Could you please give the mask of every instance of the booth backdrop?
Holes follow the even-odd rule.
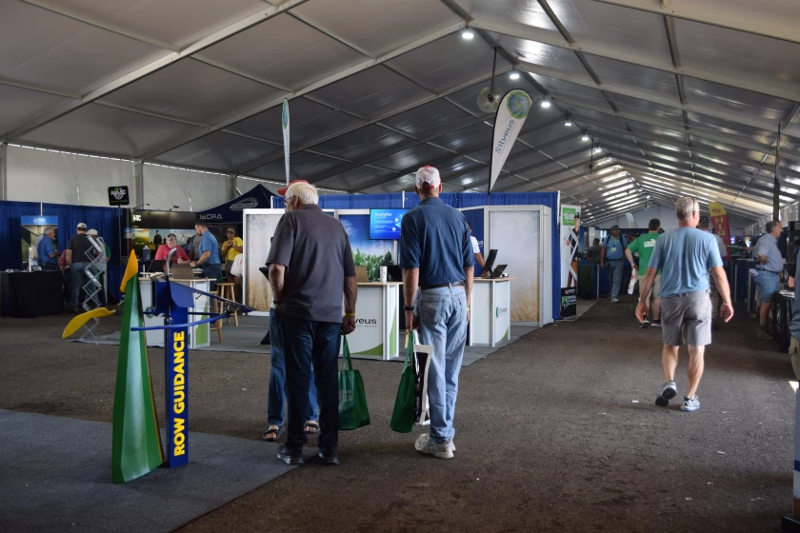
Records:
[[[442,193],[440,197],[443,202],[456,208],[479,207],[487,205],[500,206],[523,205],[541,205],[549,207],[553,213],[551,226],[552,238],[552,247],[550,260],[552,264],[553,308],[553,319],[560,319],[560,296],[561,281],[560,254],[560,244],[558,218],[559,209],[557,192],[546,192],[542,193],[493,193],[489,204],[487,194],[477,193]],[[419,204],[419,196],[414,193],[386,193],[382,194],[320,196],[319,205],[324,209],[412,208]],[[274,197],[273,202],[274,209],[284,209],[284,197]]]
[[[267,209],[271,208],[270,198],[276,196],[260,183],[251,190],[232,200],[221,205],[202,211],[197,214],[197,219],[202,220],[210,224],[242,224],[243,220],[243,210],[256,208]]]

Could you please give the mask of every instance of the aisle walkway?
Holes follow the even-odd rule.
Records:
[[[184,532],[249,531],[345,531],[582,532],[611,531],[761,532],[778,530],[781,514],[790,508],[794,396],[788,382],[793,378],[788,357],[755,340],[751,321],[741,314],[719,334],[719,342],[708,351],[706,375],[699,392],[704,408],[695,414],[657,408],[652,403],[661,382],[659,329],[640,330],[633,319],[633,304],[600,302],[577,322],[544,328],[463,370],[457,414],[456,459],[446,462],[414,453],[414,436],[392,433],[388,425],[400,370],[398,365],[364,361],[357,363],[364,377],[373,425],[341,436],[342,467],[326,469],[313,462],[183,527]],[[0,408],[110,421],[116,348],[63,343],[56,338],[61,322],[49,321],[1,321],[0,333],[7,348],[0,356]],[[192,430],[258,440],[263,427],[268,359],[251,354],[196,352],[191,360]],[[150,354],[157,399],[162,393],[162,364],[156,352]],[[685,390],[685,356],[680,364],[679,388]]]

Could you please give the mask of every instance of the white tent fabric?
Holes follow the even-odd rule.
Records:
[[[496,87],[525,89],[538,101],[495,187],[501,192],[561,190],[563,201],[580,204],[589,223],[653,204],[670,205],[678,195],[689,194],[725,205],[734,224],[747,225],[770,213],[778,124],[784,129],[781,141],[782,206],[800,201],[800,34],[796,29],[800,6],[795,0],[618,0],[287,0],[170,0],[0,0],[0,141],[90,153],[277,181],[283,181],[280,105],[284,97],[291,99],[292,174],[324,187],[349,192],[391,192],[411,189],[410,174],[421,164],[439,165],[448,190],[486,192],[493,116],[477,107],[477,93],[490,83],[494,50],[498,51]],[[162,176],[174,184],[146,179],[146,203],[160,202],[157,186],[195,194],[206,184],[182,173]],[[193,196],[192,204],[202,204],[219,194],[219,182],[209,178],[207,197]],[[67,171],[53,194],[67,195],[73,186]],[[24,186],[10,168],[4,193]],[[475,38],[461,37],[468,26]]]

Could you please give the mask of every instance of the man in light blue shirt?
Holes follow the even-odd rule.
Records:
[[[676,202],[676,212],[679,222],[678,229],[663,234],[657,241],[649,262],[645,278],[641,281],[639,302],[635,314],[641,323],[647,315],[646,302],[656,276],[661,268],[661,313],[663,337],[662,365],[666,382],[656,400],[656,405],[666,407],[677,394],[677,388],[674,377],[683,330],[689,351],[688,378],[688,389],[680,411],[695,411],[701,407],[696,393],[703,372],[705,346],[711,344],[711,329],[712,307],[709,295],[709,270],[713,276],[723,302],[719,313],[726,323],[733,317],[733,310],[728,282],[716,241],[712,234],[696,229],[700,218],[698,201],[690,197],[683,197]]]
[[[40,267],[44,270],[58,270],[58,262],[59,254],[56,252],[54,244],[55,232],[54,228],[50,228],[44,234],[37,247],[38,259]]]
[[[601,252],[600,267],[604,268],[608,262],[609,277],[611,278],[611,303],[618,303],[624,265],[624,253],[627,243],[625,236],[620,235],[620,230],[619,226],[615,225],[610,228],[610,234],[603,242],[603,246]]]
[[[780,281],[781,274],[784,268],[783,259],[777,244],[777,238],[781,235],[782,227],[780,221],[771,221],[766,224],[766,232],[758,239],[754,253],[757,265],[753,278],[759,289],[761,302],[760,313],[760,325],[757,339],[764,340],[775,340],[767,331],[767,325],[771,306]]]
[[[195,225],[196,233],[202,236],[199,248],[200,257],[195,261],[190,261],[190,266],[203,268],[203,277],[213,280],[210,284],[210,291],[216,290],[216,283],[221,275],[221,265],[219,253],[218,242],[212,233],[208,231],[206,224],[199,220]]]

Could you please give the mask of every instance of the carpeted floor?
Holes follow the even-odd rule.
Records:
[[[174,469],[161,468],[125,484],[111,483],[111,424],[46,415],[0,410],[0,456],[5,457],[0,485],[0,530],[18,533],[41,531],[116,532],[168,532],[294,469],[274,459],[279,445],[194,432],[190,433],[190,464]]]
[[[794,412],[794,395],[787,381],[794,379],[788,356],[777,352],[775,344],[756,341],[754,324],[739,308],[733,322],[724,326],[707,353],[705,375],[699,391],[703,409],[693,414],[655,407],[652,402],[661,386],[660,329],[640,330],[633,317],[634,300],[626,296],[620,305],[601,300],[576,322],[542,328],[462,370],[456,415],[456,458],[448,462],[420,455],[413,450],[414,434],[395,434],[388,427],[400,373],[398,365],[360,360],[356,363],[364,378],[373,425],[340,435],[341,467],[333,468],[302,467],[184,526],[182,532],[310,531],[383,532],[443,531],[464,532],[648,532],[657,531],[754,533],[779,530],[781,514],[791,509]],[[92,420],[110,421],[117,347],[66,343],[57,338],[68,317],[28,321],[0,319],[0,369],[0,408]],[[269,360],[249,354],[194,351],[191,357],[191,423],[194,431],[259,441],[264,422]],[[158,349],[150,353],[157,399],[163,394],[163,360]],[[685,391],[686,357],[683,351],[677,379],[681,394]],[[0,472],[12,458],[1,456]],[[119,330],[119,324],[108,323],[109,331]]]

